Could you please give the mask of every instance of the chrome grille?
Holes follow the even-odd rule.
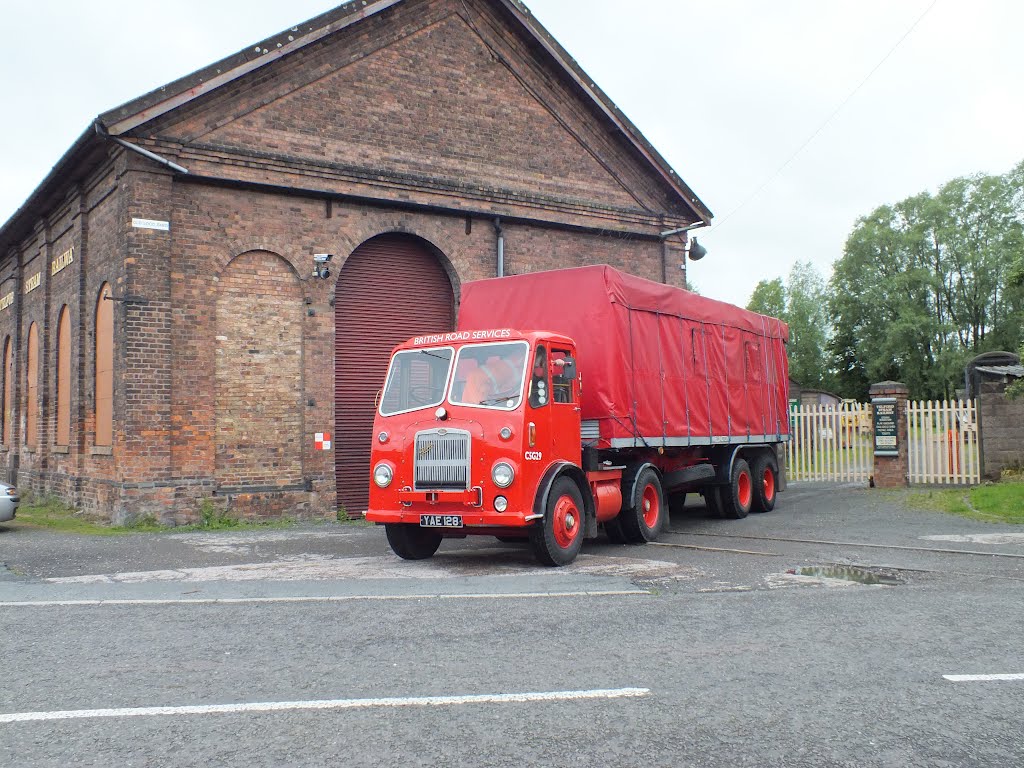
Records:
[[[415,490],[465,490],[469,488],[470,446],[470,436],[468,432],[456,430],[431,430],[418,433],[415,440]]]

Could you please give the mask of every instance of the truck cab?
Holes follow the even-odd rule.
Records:
[[[375,418],[371,462],[370,504],[365,519],[385,526],[391,548],[404,559],[431,558],[443,539],[485,534],[503,539],[529,539],[540,561],[560,566],[574,559],[586,534],[597,535],[597,509],[590,484],[581,467],[581,379],[577,371],[576,345],[571,338],[552,333],[496,329],[416,337],[394,350]],[[617,488],[622,472],[603,473],[599,479]],[[609,501],[618,514],[621,495]]]

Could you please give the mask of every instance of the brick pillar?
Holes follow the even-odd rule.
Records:
[[[874,453],[873,480],[876,488],[901,488],[909,485],[908,430],[907,414],[909,390],[905,384],[890,381],[876,384],[869,389],[873,408],[873,423]],[[890,431],[884,428],[891,425],[895,419],[895,429]]]

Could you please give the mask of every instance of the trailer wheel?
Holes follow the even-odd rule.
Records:
[[[778,475],[778,470],[770,456],[761,454],[754,461],[752,470],[754,484],[753,488],[754,494],[752,512],[769,512],[774,509],[777,497]]]
[[[388,542],[395,554],[406,560],[422,560],[431,558],[437,552],[442,540],[442,536],[439,532],[409,524],[386,524],[385,526]]]
[[[570,477],[559,477],[552,485],[545,509],[545,517],[530,529],[530,543],[536,557],[542,564],[555,567],[567,565],[575,560],[582,546],[585,521],[585,508],[582,495],[576,483]]]
[[[734,462],[729,486],[719,490],[723,517],[730,519],[741,519],[747,517],[752,507],[754,494],[754,482],[749,465],[746,460],[738,458]]]
[[[656,540],[661,531],[665,518],[665,499],[660,479],[657,472],[652,467],[647,467],[637,476],[634,494],[629,508],[622,511],[619,516],[623,531],[629,542],[640,544]]]

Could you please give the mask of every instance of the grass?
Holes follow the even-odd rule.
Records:
[[[909,502],[915,507],[934,510],[986,522],[998,522],[1024,525],[1024,473],[1005,473],[1001,483],[983,485],[975,488],[910,492]]]
[[[18,509],[14,523],[71,534],[101,536],[114,536],[139,533],[269,529],[290,527],[296,523],[291,519],[249,522],[230,517],[208,500],[203,501],[200,508],[200,522],[190,525],[173,527],[161,525],[151,516],[144,517],[128,525],[113,526],[88,518],[77,510],[54,498],[37,498],[23,502]]]

